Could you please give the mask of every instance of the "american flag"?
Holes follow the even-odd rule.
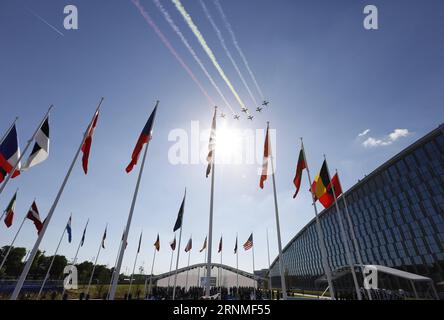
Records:
[[[253,235],[252,233],[246,242],[245,242],[243,246],[244,248],[244,250],[248,250],[252,248],[253,246]]]

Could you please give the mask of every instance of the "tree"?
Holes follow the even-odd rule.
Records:
[[[7,259],[3,268],[4,274],[10,277],[15,277],[19,276],[21,272],[23,267],[23,262],[21,261],[25,258],[26,252],[26,248],[12,247],[12,248]],[[4,256],[9,249],[9,246],[5,246],[2,249],[2,253],[1,258],[2,260]]]

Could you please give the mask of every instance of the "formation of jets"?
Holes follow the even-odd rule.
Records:
[[[241,110],[241,112],[246,114],[248,120],[253,120],[254,118],[254,116],[248,114],[248,108],[244,107],[242,107]],[[260,107],[260,106],[256,108],[256,112],[262,112],[263,108],[269,105],[269,101],[264,100],[262,103],[262,107]],[[233,117],[234,120],[240,120],[240,115],[238,114],[234,114]],[[226,114],[222,112],[220,115],[221,118],[226,118]]]

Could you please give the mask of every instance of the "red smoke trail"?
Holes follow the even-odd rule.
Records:
[[[145,20],[152,28],[156,33],[164,44],[170,51],[199,88],[206,97],[211,106],[215,106],[215,103],[199,81],[188,66],[174,48],[166,37],[161,31],[149,15],[145,8],[140,4],[139,0],[131,0],[138,9]]]

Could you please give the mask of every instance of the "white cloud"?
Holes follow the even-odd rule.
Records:
[[[410,133],[408,129],[395,129],[395,130],[382,139],[378,139],[371,137],[368,138],[361,144],[365,147],[373,147],[386,146],[390,145],[401,138],[404,137],[408,136]]]
[[[364,131],[358,134],[358,137],[362,137],[368,134],[371,130],[369,129],[365,129]]]

